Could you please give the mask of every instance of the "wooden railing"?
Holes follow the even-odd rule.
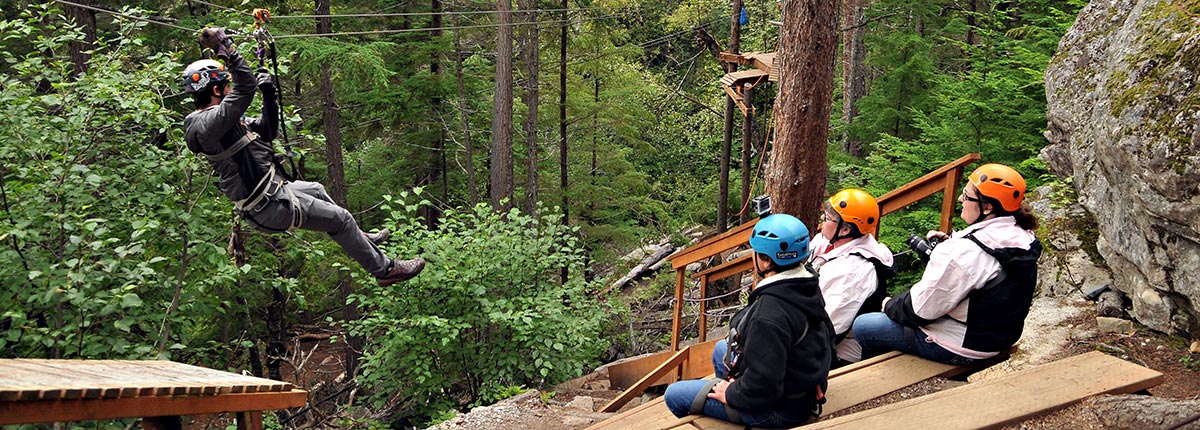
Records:
[[[949,233],[955,213],[955,204],[957,197],[957,187],[963,176],[963,171],[967,165],[980,160],[980,154],[973,152],[877,198],[883,216],[939,192],[943,193],[940,230]],[[667,257],[676,273],[671,343],[669,353],[679,351],[679,340],[682,327],[682,309],[687,278],[686,273],[688,265],[746,246],[757,218],[731,230],[687,248]],[[750,271],[753,261],[746,255],[699,272],[691,277],[699,280],[700,298],[698,343],[705,343],[707,327],[706,304],[708,282]],[[652,372],[626,391],[605,408],[618,408],[624,403],[616,400],[631,398],[645,389],[650,381],[658,380],[673,370],[676,377],[681,377],[684,360],[680,354],[674,354],[664,363],[659,355],[643,358],[648,361],[661,362]],[[633,368],[639,366],[632,363],[628,367]],[[641,368],[650,367],[645,363]]]
[[[895,212],[908,205],[939,192],[943,192],[940,230],[948,232],[951,228],[957,195],[957,185],[962,179],[965,166],[981,159],[979,153],[971,153],[877,198],[883,216]],[[676,272],[676,283],[671,343],[671,351],[678,350],[682,316],[683,297],[686,285],[685,273],[688,265],[732,250],[746,245],[757,218],[731,230],[685,249],[667,257]],[[699,281],[700,294],[699,327],[699,342],[705,341],[707,327],[706,306],[707,287],[709,282],[749,271],[753,263],[748,255],[713,267],[692,276]]]

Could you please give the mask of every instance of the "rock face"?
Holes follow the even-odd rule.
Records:
[[[1039,234],[1045,249],[1038,265],[1038,290],[1041,295],[1050,297],[1065,296],[1081,297],[1086,293],[1103,286],[1112,284],[1112,277],[1096,248],[1098,233],[1095,219],[1079,204],[1073,202],[1077,199],[1072,189],[1056,189],[1049,186],[1043,186],[1029,193],[1026,200],[1037,214],[1041,226]]]
[[[1083,10],[1060,44],[1046,71],[1048,129],[1045,134],[1050,143],[1040,154],[1055,175],[1071,177],[1081,205],[1095,218],[1098,234],[1095,247],[1113,273],[1113,287],[1126,293],[1133,302],[1132,316],[1153,329],[1200,337],[1200,122],[1200,10],[1199,1],[1133,0],[1094,0]]]

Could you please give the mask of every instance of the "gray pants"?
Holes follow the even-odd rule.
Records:
[[[314,231],[326,232],[342,247],[345,253],[360,264],[365,270],[374,275],[382,274],[388,267],[390,260],[376,245],[370,242],[359,228],[352,215],[345,209],[334,203],[322,184],[308,181],[287,182],[281,190],[271,197],[270,202],[257,211],[248,211],[244,214],[261,230],[272,232],[288,230],[297,216],[295,211],[298,210],[299,228]]]

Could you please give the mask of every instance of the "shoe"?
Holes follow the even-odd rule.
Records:
[[[388,270],[382,275],[377,276],[377,282],[379,286],[386,286],[407,280],[421,273],[425,265],[425,261],[420,257],[409,260],[393,259]]]
[[[390,235],[390,231],[385,228],[380,230],[376,233],[364,233],[364,235],[369,241],[377,246],[381,246],[386,242]]]

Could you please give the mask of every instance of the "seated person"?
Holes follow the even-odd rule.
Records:
[[[1042,248],[1033,232],[1037,229],[1037,219],[1028,205],[1022,205],[1027,186],[1020,174],[1010,167],[997,164],[985,164],[972,173],[958,200],[963,204],[960,215],[968,224],[968,228],[948,236],[940,232],[930,232],[928,237],[945,238],[934,250],[920,280],[908,291],[884,302],[884,313],[863,314],[854,321],[853,330],[861,346],[864,359],[889,351],[897,350],[947,364],[965,364],[995,356],[1011,347],[1019,338],[1033,298],[1037,274],[1037,264]]]
[[[755,225],[749,242],[753,251],[753,264],[761,279],[749,297],[747,305],[731,319],[729,336],[715,345],[713,360],[717,379],[681,381],[670,385],[664,395],[665,404],[678,418],[690,414],[700,414],[748,426],[773,428],[792,427],[808,422],[819,416],[833,355],[833,327],[825,312],[816,276],[806,269],[804,263],[808,255],[809,233],[804,224],[792,215],[775,214],[764,218]]]
[[[812,240],[810,266],[817,271],[826,311],[832,320],[835,333],[837,359],[833,367],[838,367],[861,360],[861,349],[851,329],[854,319],[860,314],[880,311],[883,298],[887,295],[886,281],[894,275],[892,251],[875,239],[880,217],[880,208],[874,197],[862,189],[845,189],[832,196],[825,204],[818,235]]]

